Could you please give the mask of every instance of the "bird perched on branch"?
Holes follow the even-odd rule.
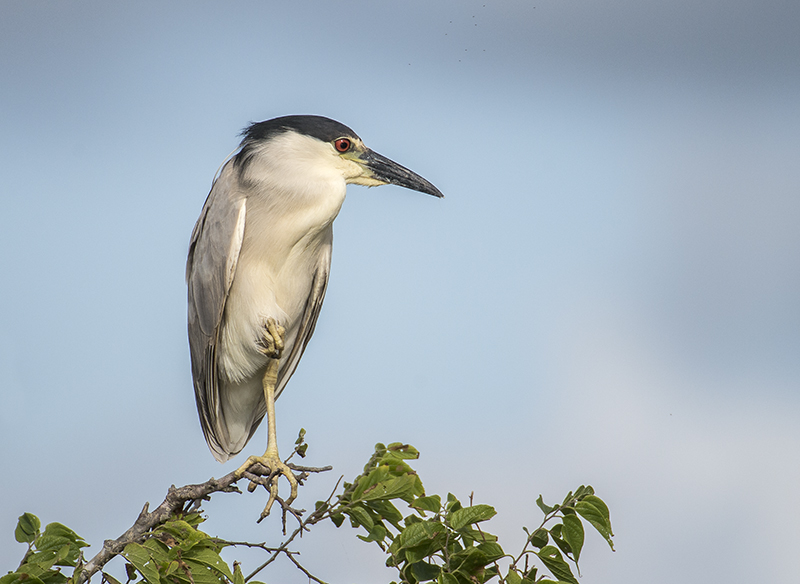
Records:
[[[286,116],[250,125],[244,130],[240,148],[222,165],[191,236],[186,271],[188,290],[188,328],[196,402],[205,438],[214,457],[222,463],[241,451],[267,414],[268,438],[265,456],[251,458],[236,471],[240,476],[256,462],[287,477],[293,487],[289,503],[296,495],[297,483],[290,469],[279,459],[276,441],[274,403],[296,368],[315,327],[328,282],[331,258],[332,224],[345,200],[346,184],[370,186],[394,184],[442,198],[442,194],[434,185],[406,168],[368,149],[351,128],[323,116]],[[272,481],[270,498],[263,519],[277,494],[277,479]]]

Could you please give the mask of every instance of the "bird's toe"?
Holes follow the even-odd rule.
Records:
[[[277,359],[281,357],[284,347],[284,342],[285,328],[277,323],[274,319],[269,317],[264,325],[261,338],[257,340],[256,345],[261,353],[270,358]]]

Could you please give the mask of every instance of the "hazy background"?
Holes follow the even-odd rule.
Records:
[[[328,493],[339,474],[357,475],[377,441],[411,442],[423,452],[418,468],[429,491],[495,505],[500,513],[487,526],[510,551],[522,544],[521,525],[539,524],[538,494],[551,502],[582,483],[592,483],[611,508],[617,551],[613,554],[596,534],[588,536],[582,564],[586,584],[797,582],[800,578],[800,460],[800,3],[775,1],[449,2],[68,2],[3,0],[0,9],[0,574],[15,568],[25,548],[12,539],[17,516],[26,511],[69,525],[92,544],[89,555],[130,526],[145,501],[160,503],[168,487],[227,474],[206,449],[195,411],[186,338],[184,265],[188,239],[218,166],[238,143],[237,133],[249,122],[297,112],[327,115],[355,128],[369,146],[422,174],[447,194],[443,201],[395,187],[352,188],[336,225],[332,279],[314,340],[277,408],[280,447],[287,454],[301,425],[308,430],[310,464],[333,464],[336,471],[309,481],[298,503],[307,508]],[[347,527],[318,529],[297,545],[306,566],[332,584],[380,582],[393,578],[376,546],[363,543]],[[277,526],[254,524],[267,496],[214,496],[205,530],[225,538],[276,539]],[[307,582],[283,560],[266,581]],[[263,427],[245,451],[260,454],[266,441]]]

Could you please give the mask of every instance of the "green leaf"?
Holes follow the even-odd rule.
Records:
[[[41,526],[41,523],[38,517],[30,513],[25,513],[18,518],[18,523],[15,530],[15,538],[17,542],[24,543],[31,543],[35,540]]]
[[[582,500],[585,502],[594,505],[603,516],[610,525],[610,517],[609,510],[607,506],[602,499],[594,495],[589,495]]]
[[[576,515],[565,515],[563,518],[563,524],[562,535],[568,544],[572,551],[573,559],[578,562],[584,541],[584,529],[581,521]]]
[[[52,523],[47,526],[42,534],[37,537],[34,544],[37,552],[28,557],[27,561],[41,566],[45,569],[49,569],[52,565],[67,566],[75,566],[80,553],[80,549],[88,545],[73,531],[58,523]]]
[[[365,508],[360,505],[356,505],[343,511],[349,516],[354,527],[363,526],[369,531],[373,527],[374,522]]]
[[[196,513],[190,513],[183,516],[184,521],[185,521],[191,526],[195,528],[201,523],[205,522],[205,518],[199,513],[195,512]]]
[[[382,520],[387,520],[399,530],[401,530],[400,522],[403,520],[403,514],[389,501],[382,500],[378,501],[370,501],[366,503],[367,508],[371,510],[375,514]]]
[[[518,572],[514,568],[510,568],[508,573],[505,579],[505,584],[521,584],[522,578]]]
[[[60,571],[51,570],[46,574],[41,576],[41,579],[44,584],[65,584],[70,580]]]
[[[412,548],[407,548],[403,550],[403,560],[400,562],[407,562],[410,564],[414,564],[423,560],[429,556],[434,551],[431,542],[427,542]]]
[[[407,474],[401,476],[392,478],[377,484],[372,488],[365,490],[361,498],[365,501],[393,499],[398,498],[404,498],[413,494],[415,484],[418,479],[417,475],[411,475]]]
[[[415,547],[434,538],[438,535],[444,533],[445,528],[442,524],[437,522],[423,521],[424,522],[415,523],[409,526],[398,535],[398,549],[410,548]]]
[[[166,544],[159,540],[152,538],[145,541],[142,545],[148,552],[153,561],[159,564],[163,564],[174,558],[169,555],[169,548]]]
[[[234,573],[233,584],[245,584],[245,580],[238,562],[234,562]]]
[[[583,498],[587,495],[593,495],[595,490],[590,486],[585,486],[581,485],[575,492],[574,497],[579,500]]]
[[[384,467],[385,468],[376,468],[370,471],[368,475],[363,475],[357,478],[354,483],[354,487],[350,495],[352,501],[357,501],[361,499],[365,491],[374,487],[378,483],[388,479],[391,475],[389,473],[388,468]]]
[[[438,495],[433,495],[431,496],[426,496],[415,499],[411,506],[416,509],[438,513],[441,509],[441,497]]]
[[[196,546],[205,547],[217,547],[208,535],[203,532],[196,529],[186,521],[178,519],[169,521],[156,530],[157,537],[164,543],[177,550],[184,552],[192,549]]]
[[[411,445],[399,443],[391,443],[386,448],[387,454],[390,454],[395,457],[402,459],[419,459],[419,451]]]
[[[386,538],[387,534],[386,528],[380,523],[375,523],[369,530],[367,536],[363,536],[359,535],[357,537],[363,541],[368,542],[374,541],[377,542],[382,542]]]
[[[417,578],[418,581],[423,582],[437,579],[441,573],[441,566],[420,561],[411,565],[412,574]]]
[[[455,567],[455,571],[464,575],[471,579],[479,572],[483,570],[489,561],[484,553],[474,546],[452,555],[450,561],[451,568]]]
[[[469,528],[471,527],[466,527],[459,530],[459,533],[466,539],[470,539],[475,541],[482,542],[497,541],[497,536],[494,535],[484,530],[478,531],[480,530]]]
[[[571,584],[578,584],[578,581],[572,573],[570,567],[563,558],[557,548],[553,546],[546,546],[536,553],[553,575],[561,581],[567,582]]]
[[[84,544],[80,547],[87,547],[85,543],[81,537],[77,535],[74,531],[60,523],[54,522],[47,525],[44,532],[44,535],[59,537],[63,537],[75,543],[79,543]]]
[[[56,560],[57,550],[48,550],[43,552],[30,553],[25,556],[25,570],[20,570],[28,573],[32,576],[41,577],[51,569]]]
[[[444,538],[440,535],[417,546],[403,549],[406,561],[411,564],[421,561],[433,555],[441,550],[444,543]]]
[[[102,572],[102,580],[109,583],[110,584],[121,584],[118,580],[111,575],[105,572]]]
[[[529,540],[534,547],[541,548],[547,545],[549,537],[548,534],[548,530],[544,528],[538,528],[534,533],[530,535]]]
[[[452,529],[458,530],[465,526],[490,519],[496,514],[495,509],[489,505],[482,504],[468,507],[454,511],[448,517],[449,523]]]
[[[52,523],[47,525],[42,535],[36,539],[35,546],[39,552],[30,560],[39,563],[48,562],[52,565],[67,566],[75,566],[80,554],[80,549],[89,546],[75,532],[59,523]]]
[[[70,540],[66,538],[58,536],[53,536],[44,534],[36,539],[36,549],[43,552],[48,551],[57,552],[61,547],[65,545],[69,546]]]
[[[594,500],[599,498],[592,496],[587,496],[584,500],[577,502],[575,506],[576,511],[594,527],[607,542],[613,551],[614,548],[612,538],[613,534],[608,516],[608,510],[604,503],[600,501],[602,505],[598,506]]]
[[[452,493],[448,493],[447,498],[447,502],[445,506],[447,512],[449,513],[457,510],[463,508],[460,502]]]
[[[343,514],[339,513],[338,513],[331,515],[330,519],[338,529],[339,526],[340,528],[343,523],[345,518]]]
[[[523,573],[522,584],[534,584],[536,581],[538,570],[537,566],[532,566],[528,571]]]
[[[70,554],[71,548],[70,544],[65,544],[57,551],[56,558],[56,564],[57,564],[66,560]]]
[[[150,550],[142,545],[135,543],[129,543],[124,549],[122,554],[139,572],[150,584],[157,584],[161,581],[156,564],[151,557]]]
[[[505,553],[500,545],[494,542],[485,542],[478,545],[477,548],[479,550],[486,556],[488,562],[492,562],[497,560],[505,555]]]
[[[181,568],[178,561],[174,560],[168,564],[164,573],[165,576],[169,576],[181,570]]]
[[[21,573],[17,572],[10,572],[0,578],[0,584],[22,584],[20,579]],[[24,543],[23,541],[19,543]]]
[[[561,529],[562,525],[558,523],[551,531],[551,537],[561,551],[569,556],[572,554],[572,550],[568,543],[565,541],[561,535]],[[556,529],[554,528],[559,528],[556,534]]]
[[[439,576],[437,580],[437,584],[459,584],[458,579],[453,574],[447,573],[442,572]]]
[[[44,584],[44,582],[39,578],[26,573],[17,571],[19,572],[10,573],[0,578],[0,584]]]
[[[228,565],[221,557],[219,553],[209,548],[196,547],[183,555],[185,559],[193,561],[218,571],[232,581],[233,575]]]
[[[550,514],[555,508],[556,507],[551,507],[545,504],[543,501],[542,495],[540,494],[536,501],[536,503],[543,512],[546,515]]]
[[[219,573],[203,565],[189,560],[187,560],[183,563],[189,568],[191,579],[189,579],[189,574],[184,574],[188,581],[187,584],[221,584],[226,582],[219,574]],[[178,573],[174,575],[180,577]]]

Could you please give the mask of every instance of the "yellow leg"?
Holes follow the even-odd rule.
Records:
[[[269,483],[270,496],[267,504],[261,515],[261,520],[269,514],[272,506],[277,497],[278,491],[278,478],[281,474],[286,477],[291,486],[291,494],[286,503],[291,504],[297,496],[298,483],[291,469],[280,459],[278,451],[274,400],[275,386],[277,382],[280,355],[283,349],[283,336],[285,331],[270,318],[267,323],[267,327],[276,355],[268,363],[262,382],[267,409],[268,435],[267,448],[263,456],[250,456],[242,466],[235,471],[235,476],[240,479],[247,470],[256,463],[268,468],[273,476]]]

